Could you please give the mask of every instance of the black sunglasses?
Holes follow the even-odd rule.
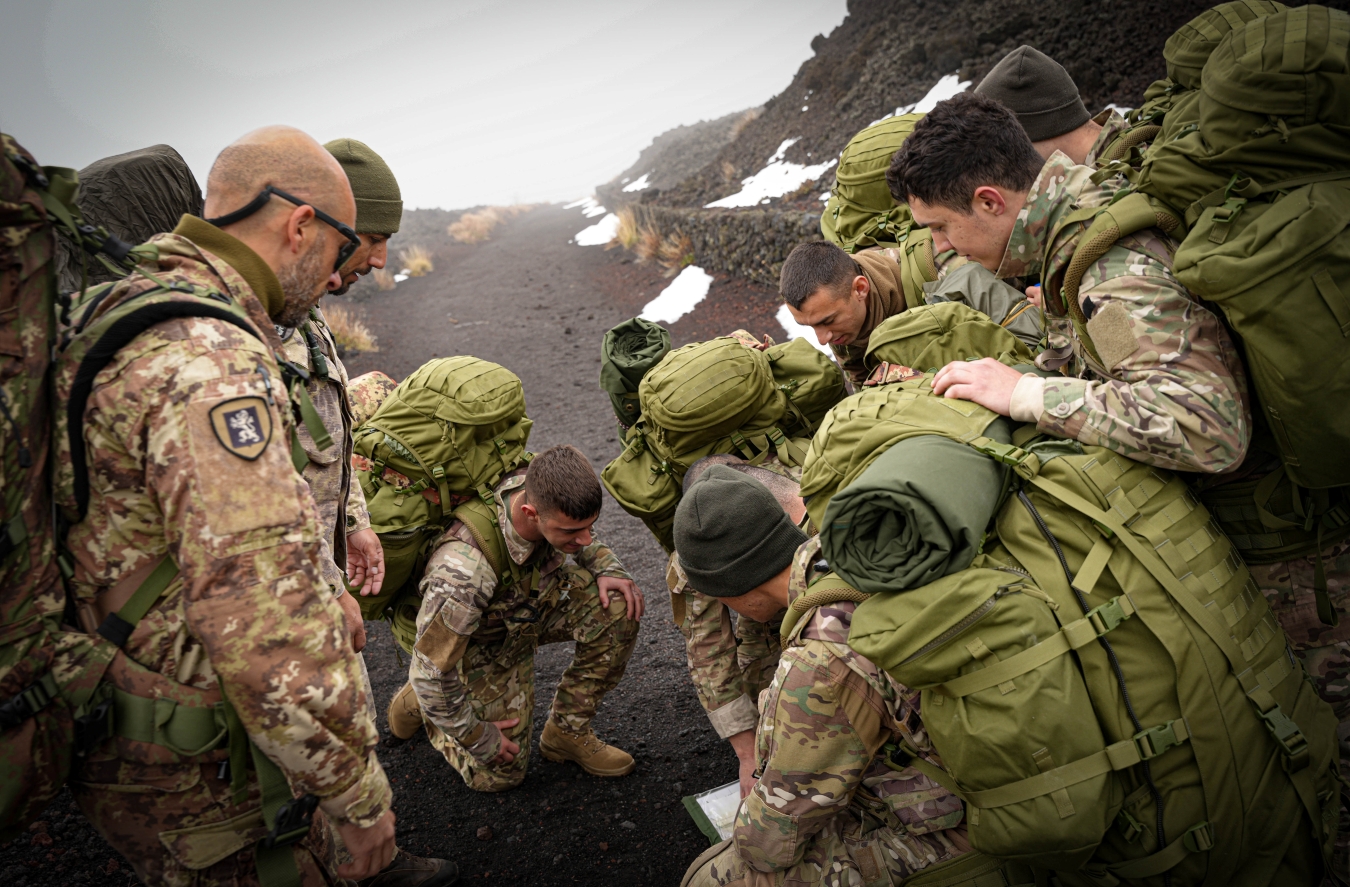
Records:
[[[360,238],[352,228],[309,203],[268,184],[250,203],[235,211],[219,217],[204,220],[210,224],[219,227],[235,223],[255,213],[265,206],[273,194],[298,206],[306,206],[312,209],[318,219],[338,231],[348,241],[340,248],[334,268],[334,272],[340,272],[343,266],[361,245]]]

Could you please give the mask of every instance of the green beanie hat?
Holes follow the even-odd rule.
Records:
[[[392,235],[399,230],[402,212],[401,193],[396,179],[386,162],[365,144],[354,139],[342,138],[328,142],[324,146],[340,163],[347,175],[354,195],[357,211],[355,230],[358,234],[375,234]]]
[[[1072,78],[1062,66],[1043,53],[1028,45],[1023,45],[1012,51],[995,66],[974,91],[994,99],[1013,111],[1032,142],[1051,139],[1075,129],[1091,119]]]
[[[683,496],[676,512],[673,530],[675,545],[681,564],[694,589],[712,597],[739,597],[789,567],[797,550],[808,538],[791,520],[769,490],[756,479],[719,464],[708,469]]]

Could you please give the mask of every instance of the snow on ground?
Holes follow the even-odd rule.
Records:
[[[654,299],[645,306],[639,316],[644,319],[659,323],[672,323],[689,313],[706,297],[714,278],[698,266],[691,265],[684,268],[666,288]]]
[[[1117,105],[1113,103],[1110,103],[1105,106],[1105,110],[1113,110],[1119,113],[1123,116],[1128,114],[1133,108],[1126,106]]]
[[[783,141],[774,155],[769,158],[763,169],[742,181],[742,190],[732,195],[707,204],[708,208],[721,207],[730,208],[755,206],[792,192],[805,183],[815,180],[838,161],[832,159],[824,164],[806,165],[785,161],[784,156],[787,149],[799,140],[795,138]]]
[[[787,305],[783,304],[779,308],[776,318],[786,333],[788,339],[804,338],[808,340],[811,345],[829,356],[834,357],[833,353],[829,347],[820,343],[812,328],[798,324],[793,317]]]
[[[648,180],[651,173],[649,172],[644,174],[636,180],[627,185],[622,188],[622,192],[634,192],[646,189],[650,184]]]
[[[604,245],[612,241],[618,231],[619,221],[618,216],[613,213],[608,213],[598,222],[580,231],[575,237],[573,242],[581,246]]]
[[[869,126],[880,122],[894,116],[912,113],[921,113],[925,114],[931,111],[938,102],[945,100],[963,92],[971,86],[971,81],[960,81],[958,74],[950,74],[942,77],[919,102],[909,105],[898,107],[893,114],[888,114],[872,122]]]
[[[594,197],[587,197],[565,205],[563,209],[581,208],[585,216],[589,218],[602,215],[606,213],[606,208],[598,203]]]

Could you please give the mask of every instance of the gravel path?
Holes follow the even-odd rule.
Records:
[[[400,845],[415,853],[458,860],[466,883],[485,880],[498,884],[676,885],[691,860],[708,845],[680,804],[680,796],[726,783],[736,777],[735,757],[708,725],[689,680],[681,638],[673,625],[663,577],[664,555],[643,526],[607,500],[597,528],[636,576],[650,604],[624,681],[605,699],[594,725],[600,736],[634,754],[639,765],[631,776],[610,781],[585,775],[575,765],[550,763],[538,753],[537,741],[557,680],[572,655],[570,644],[540,650],[531,772],[518,790],[496,795],[472,793],[422,736],[400,745],[382,745],[379,753],[394,785]],[[429,276],[406,281],[390,294],[364,287],[348,301],[363,311],[383,350],[346,360],[352,375],[378,368],[400,379],[432,357],[466,353],[501,363],[521,376],[533,425],[532,449],[570,442],[591,456],[598,470],[619,452],[609,401],[597,386],[599,341],[606,329],[638,312],[667,282],[655,266],[634,264],[622,251],[572,245],[567,241],[589,222],[578,211],[544,206],[507,223],[484,245],[433,245],[436,268]],[[94,833],[65,793],[33,830],[0,849],[0,873],[6,886],[136,884],[127,864]],[[703,306],[671,327],[676,345],[744,327],[784,338],[774,319],[776,295],[760,287],[719,277]],[[382,738],[388,735],[382,712],[407,676],[386,625],[372,623],[366,656],[374,684]]]

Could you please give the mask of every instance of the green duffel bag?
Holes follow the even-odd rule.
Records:
[[[884,320],[870,335],[864,361],[870,370],[882,363],[904,366],[924,372],[935,372],[947,363],[992,357],[1010,366],[1033,363],[1034,357],[1024,343],[1005,327],[991,321],[988,316],[960,302],[943,302],[912,308]]]
[[[519,378],[499,365],[473,357],[461,356],[430,360],[398,385],[366,423],[354,431],[354,473],[366,496],[372,528],[380,536],[385,555],[386,573],[381,594],[358,598],[366,619],[379,619],[407,584],[416,584],[416,573],[427,548],[448,524],[452,510],[471,497],[491,497],[491,489],[503,475],[529,462],[526,447],[531,427]]]
[[[660,325],[641,318],[632,318],[607,331],[602,341],[599,385],[608,395],[619,425],[620,432],[624,437],[640,417],[639,385],[644,375],[671,351],[670,333]]]
[[[673,550],[671,531],[685,473],[694,462],[711,454],[734,453],[756,465],[771,457],[787,467],[801,466],[811,434],[824,413],[846,393],[842,373],[832,360],[803,341],[776,345],[761,353],[728,336],[675,349],[645,375],[639,387],[642,417],[628,434],[624,451],[602,471],[602,482],[621,507],[643,521],[667,551]]]
[[[824,238],[851,253],[870,247],[893,247],[904,242],[904,236],[915,227],[908,206],[893,199],[885,176],[894,155],[924,114],[903,114],[878,121],[856,134],[841,152],[832,189],[821,219],[821,230]]]
[[[1179,477],[1099,448],[1057,441],[1020,448],[984,441],[976,448],[1012,467],[1021,485],[998,512],[988,559],[918,590],[872,596],[855,614],[849,644],[906,685],[922,691],[923,720],[946,771],[915,763],[965,799],[971,844],[983,853],[1051,869],[1066,887],[1107,883],[1197,885],[1317,883],[1330,856],[1340,812],[1335,714],[1317,695],[1246,568]]]

